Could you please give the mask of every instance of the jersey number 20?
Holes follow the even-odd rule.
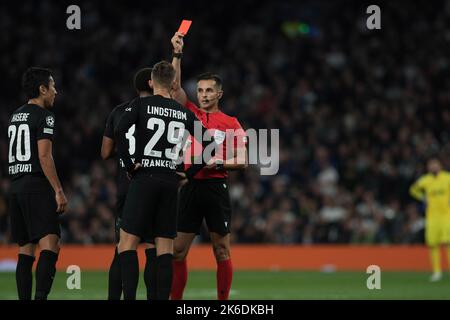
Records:
[[[21,124],[17,127],[16,125],[11,125],[8,127],[9,147],[9,163],[13,163],[16,159],[19,161],[26,161],[30,160],[31,156],[30,131],[28,124]],[[17,138],[16,149],[14,153],[13,149],[14,143]]]

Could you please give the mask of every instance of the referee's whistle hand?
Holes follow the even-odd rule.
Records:
[[[55,197],[55,198],[57,205],[57,213],[64,213],[65,210],[68,202],[66,197],[63,191],[56,192]]]

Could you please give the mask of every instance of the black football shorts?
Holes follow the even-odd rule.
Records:
[[[176,225],[177,221],[176,212],[178,186],[179,178],[173,173],[165,173],[151,174],[144,172],[138,172],[131,182],[129,188],[122,215],[121,228],[126,232],[137,236],[146,242],[151,242],[156,237],[171,238],[175,238],[176,234]]]
[[[224,179],[194,179],[181,188],[179,196],[178,222],[177,231],[187,233],[199,233],[204,218],[209,232],[214,232],[223,236],[230,233],[231,213],[231,205],[227,181]]]
[[[56,234],[60,238],[60,233],[59,214],[56,212],[57,206],[53,189],[39,193],[11,193],[10,197],[9,206],[12,236],[14,241],[20,246],[30,243],[36,244],[42,238],[50,234]]]

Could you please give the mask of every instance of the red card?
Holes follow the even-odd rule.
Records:
[[[182,35],[186,35],[187,34],[192,22],[193,21],[187,20],[183,20],[178,30],[178,32],[184,34]]]

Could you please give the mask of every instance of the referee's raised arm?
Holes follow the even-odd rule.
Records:
[[[181,61],[183,54],[183,48],[184,44],[183,39],[184,34],[177,32],[174,35],[171,40],[173,46],[172,61],[172,65],[175,70],[175,78],[171,93],[172,98],[183,106],[185,106],[188,100],[185,92],[181,85]]]

